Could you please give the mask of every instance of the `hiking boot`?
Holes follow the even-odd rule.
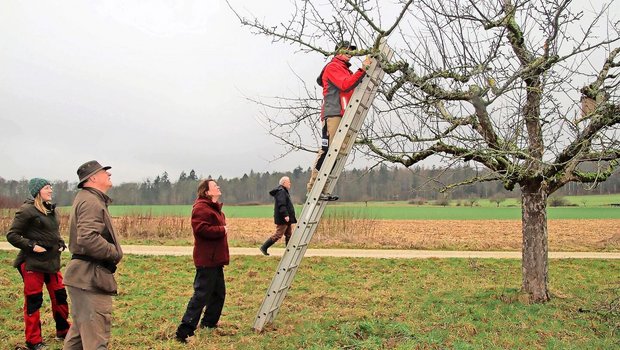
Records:
[[[40,342],[42,343],[33,344],[27,343],[27,348],[30,350],[47,350],[48,348],[45,343]]]
[[[335,195],[326,194],[322,194],[319,196],[319,200],[324,201],[337,201],[339,198],[339,196]]]
[[[217,324],[214,325],[210,324],[202,324],[201,322],[200,328],[214,329],[219,327],[219,325]]]

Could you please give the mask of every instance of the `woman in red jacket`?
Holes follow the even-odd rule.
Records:
[[[24,284],[24,314],[26,342],[28,349],[45,349],[41,333],[40,311],[43,301],[43,285],[46,285],[50,297],[56,328],[56,338],[64,338],[69,329],[67,295],[60,270],[61,260],[61,253],[66,247],[65,243],[59,234],[59,224],[56,216],[55,205],[51,203],[53,191],[51,185],[46,179],[34,178],[29,181],[29,191],[33,199],[25,202],[16,213],[15,217],[7,234],[7,241],[20,250],[14,264],[21,274]]]
[[[224,305],[226,290],[223,270],[224,266],[229,264],[229,252],[227,238],[227,229],[225,216],[222,210],[222,203],[218,202],[221,195],[220,188],[212,178],[200,182],[197,193],[198,197],[193,206],[191,221],[194,238],[193,258],[196,269],[196,273],[193,286],[194,291],[181,322],[176,331],[176,339],[183,343],[187,343],[187,338],[194,335],[204,309],[204,315],[200,323],[201,328],[216,328]]]

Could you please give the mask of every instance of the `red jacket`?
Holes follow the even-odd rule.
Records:
[[[359,68],[354,74],[349,68],[351,63],[341,60],[337,55],[325,66],[318,80],[323,88],[323,103],[321,113],[321,121],[326,117],[335,116],[343,116],[345,109],[348,104],[356,86],[360,83],[366,72]]]
[[[198,198],[193,205],[191,221],[195,243],[194,241],[193,257],[196,267],[217,267],[229,264],[229,251],[227,237],[225,230],[226,221],[225,216],[221,209],[223,203],[216,203],[204,198]]]

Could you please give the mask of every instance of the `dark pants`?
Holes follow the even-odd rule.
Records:
[[[43,300],[43,285],[46,285],[51,300],[53,317],[56,325],[56,335],[63,338],[69,330],[70,324],[68,321],[68,309],[67,296],[61,273],[45,273],[25,270],[25,263],[21,263],[19,271],[24,281],[24,291],[25,299],[24,308],[25,334],[27,343],[34,345],[42,342],[40,315],[40,310]]]
[[[226,293],[223,266],[218,267],[197,267],[193,286],[194,288],[194,293],[189,302],[187,308],[180,324],[177,330],[177,336],[184,338],[193,335],[201,316],[203,309],[206,309],[202,318],[201,325],[207,327],[215,327],[219,320],[223,307]]]

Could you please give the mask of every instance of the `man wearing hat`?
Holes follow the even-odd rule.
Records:
[[[352,56],[349,52],[357,50],[357,47],[353,45],[348,41],[340,41],[335,48],[335,56],[323,69],[316,82],[323,88],[323,101],[320,118],[323,123],[322,132],[322,145],[319,151],[311,172],[311,177],[307,185],[307,190],[310,191],[316,179],[327,152],[329,146],[332,142],[342,117],[356,86],[359,84],[365,75],[365,71],[369,68],[372,63],[371,59],[367,57],[363,62],[361,67],[354,74],[349,68],[351,65],[350,60]],[[334,200],[338,198],[334,196],[329,196],[328,200]]]
[[[69,249],[72,255],[65,271],[65,282],[72,305],[72,314],[73,323],[66,337],[63,349],[107,349],[110,336],[112,304],[112,295],[117,295],[117,287],[114,275],[117,265],[122,258],[123,254],[118,238],[114,231],[108,209],[111,199],[105,194],[112,186],[111,179],[110,166],[102,166],[94,160],[83,164],[77,169],[79,191],[74,200],[70,217],[69,240]]]

